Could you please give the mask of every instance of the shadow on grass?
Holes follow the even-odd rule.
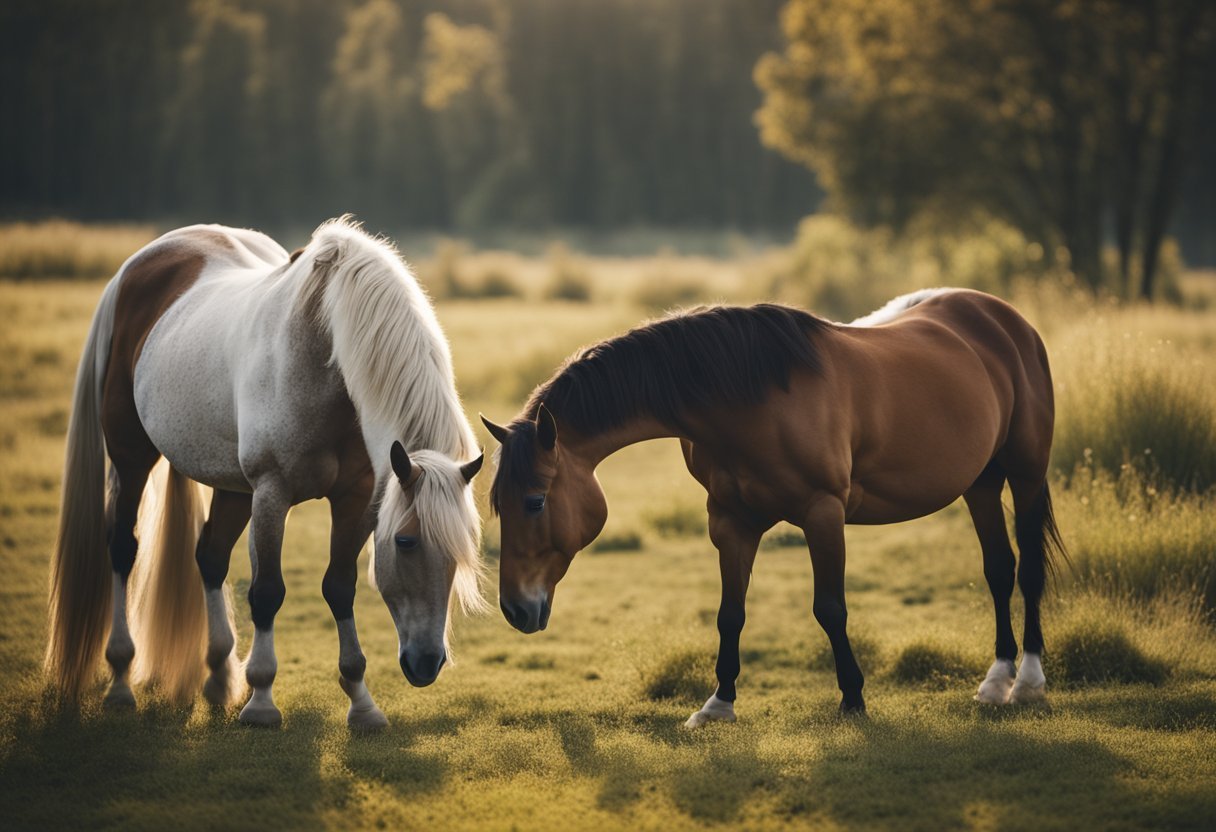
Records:
[[[489,700],[479,696],[465,696],[455,699],[443,713],[421,718],[395,718],[384,731],[368,735],[347,735],[343,748],[343,759],[352,772],[362,777],[378,781],[405,797],[439,790],[447,783],[450,765],[445,754],[421,750],[416,747],[436,738],[455,736],[461,728],[491,710]]]
[[[1114,826],[1198,828],[1211,808],[1211,798],[1180,793],[1165,806],[1135,783],[1137,766],[1098,742],[1075,734],[1059,737],[1046,711],[1023,711],[1006,719],[990,720],[985,709],[974,722],[962,724],[951,718],[945,726],[928,724],[918,718],[891,724],[876,719],[825,733],[819,761],[804,774],[782,777],[771,790],[778,812],[789,817],[824,816],[843,826],[943,829],[970,826],[978,813],[992,818],[995,829],[1051,826],[1062,818],[1082,818],[1095,829]]]
[[[319,742],[325,726],[321,712],[297,707],[286,714],[284,730],[251,729],[236,723],[234,714],[209,714],[194,722],[190,710],[152,701],[133,712],[115,714],[63,709],[44,697],[10,723],[0,770],[0,812],[7,828],[81,828],[172,829],[188,818],[191,825],[230,828],[277,826],[312,828],[322,825],[317,813],[334,799],[334,786],[323,779],[319,770]]]

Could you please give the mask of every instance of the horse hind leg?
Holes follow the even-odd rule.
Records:
[[[1025,618],[1023,642],[1024,652],[1010,699],[1011,703],[1026,704],[1045,700],[1046,680],[1041,661],[1044,644],[1040,616],[1040,605],[1053,553],[1063,553],[1054,519],[1047,479],[1016,479],[1011,477],[1010,482],[1015,508],[1015,531],[1020,555],[1016,580],[1024,598]]]
[[[251,517],[251,495],[220,490],[213,492],[209,516],[199,540],[195,556],[204,587],[208,625],[208,642],[206,661],[210,673],[203,687],[203,694],[207,701],[218,708],[226,707],[239,696],[238,663],[235,658],[235,636],[233,626],[231,602],[226,584],[232,550]]]
[[[996,628],[995,659],[975,696],[976,701],[989,704],[1007,704],[1015,682],[1015,661],[1018,649],[1011,625],[1010,602],[1015,580],[1015,556],[1008,537],[1001,497],[1005,481],[1004,471],[993,461],[964,495],[981,545],[985,576],[993,599]]]
[[[111,683],[104,700],[104,706],[111,709],[134,708],[135,700],[127,677],[136,652],[129,625],[127,610],[128,585],[138,550],[138,541],[135,533],[140,502],[150,473],[159,455],[153,450],[135,454],[121,463],[115,462],[110,469],[107,505],[108,546],[113,573],[112,578],[113,604],[111,630],[104,655],[112,671]]]
[[[253,575],[248,596],[254,627],[253,645],[245,665],[246,681],[252,689],[251,697],[240,713],[240,721],[246,724],[276,727],[282,723],[282,714],[273,701],[272,688],[277,671],[277,660],[274,645],[274,619],[284,600],[285,590],[281,568],[281,553],[286,516],[291,502],[284,496],[287,492],[276,484],[264,483],[255,487],[252,499],[252,522],[250,538],[250,550]]]

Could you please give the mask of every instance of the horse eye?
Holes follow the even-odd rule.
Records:
[[[541,512],[545,505],[545,495],[529,495],[525,497],[525,510],[530,514],[537,514]]]
[[[411,550],[417,547],[419,542],[418,537],[407,535],[397,535],[395,538],[395,542],[398,548],[405,550]]]

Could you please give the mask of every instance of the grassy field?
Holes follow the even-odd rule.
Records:
[[[409,688],[398,669],[391,620],[375,592],[361,583],[357,606],[371,689],[392,723],[379,736],[351,736],[344,723],[346,700],[337,686],[337,632],[318,590],[326,560],[327,516],[322,503],[299,506],[290,519],[284,557],[288,596],[278,621],[280,731],[250,730],[202,705],[177,709],[144,690],[134,714],[101,714],[99,682],[80,715],[59,710],[41,681],[47,559],[54,529],[69,393],[78,353],[101,281],[0,282],[0,679],[0,815],[6,828],[531,828],[1201,829],[1216,816],[1216,639],[1211,620],[1216,506],[1207,477],[1216,382],[1216,313],[1200,309],[1121,307],[1045,290],[1017,296],[1047,337],[1061,393],[1058,517],[1077,566],[1060,577],[1045,613],[1050,708],[988,709],[970,699],[991,658],[991,607],[974,534],[961,503],[921,522],[848,531],[850,628],[867,682],[869,719],[841,721],[828,644],[812,617],[810,559],[789,529],[774,530],[759,557],[749,600],[736,724],[685,732],[680,723],[712,691],[718,570],[698,515],[703,499],[671,440],[627,449],[600,469],[611,511],[603,547],[581,554],[558,592],[550,629],[530,638],[514,631],[497,614],[455,621],[455,663],[428,689]],[[635,259],[585,259],[560,250],[529,258],[441,251],[418,266],[443,299],[439,304],[469,412],[504,419],[571,348],[630,326],[672,296],[748,299],[765,294],[766,254],[716,261],[665,254]],[[563,280],[583,285],[595,302],[549,299]],[[504,298],[469,297],[495,273],[507,280]],[[231,575],[241,599],[250,573],[241,542]],[[237,607],[241,651],[248,649],[251,629],[243,600]],[[494,523],[487,523],[487,550],[495,550]],[[463,292],[448,292],[452,275],[465,282]]]

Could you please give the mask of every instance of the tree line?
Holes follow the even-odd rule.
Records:
[[[168,3],[156,0],[9,0],[0,7],[0,211],[12,215],[52,212],[83,218],[204,218],[275,226],[352,210],[384,228],[648,224],[788,228],[819,201],[811,174],[761,146],[752,119],[762,97],[751,79],[754,63],[779,42],[778,0],[201,0]]]
[[[1192,261],[1216,262],[1216,2],[1198,0],[492,0],[6,0],[0,17],[0,215],[248,223],[273,230],[350,210],[383,229],[610,228],[644,225],[786,230],[821,203],[861,226],[884,226],[906,234],[993,218],[1012,224],[1091,286],[1110,282],[1151,297],[1161,243],[1172,228]]]

